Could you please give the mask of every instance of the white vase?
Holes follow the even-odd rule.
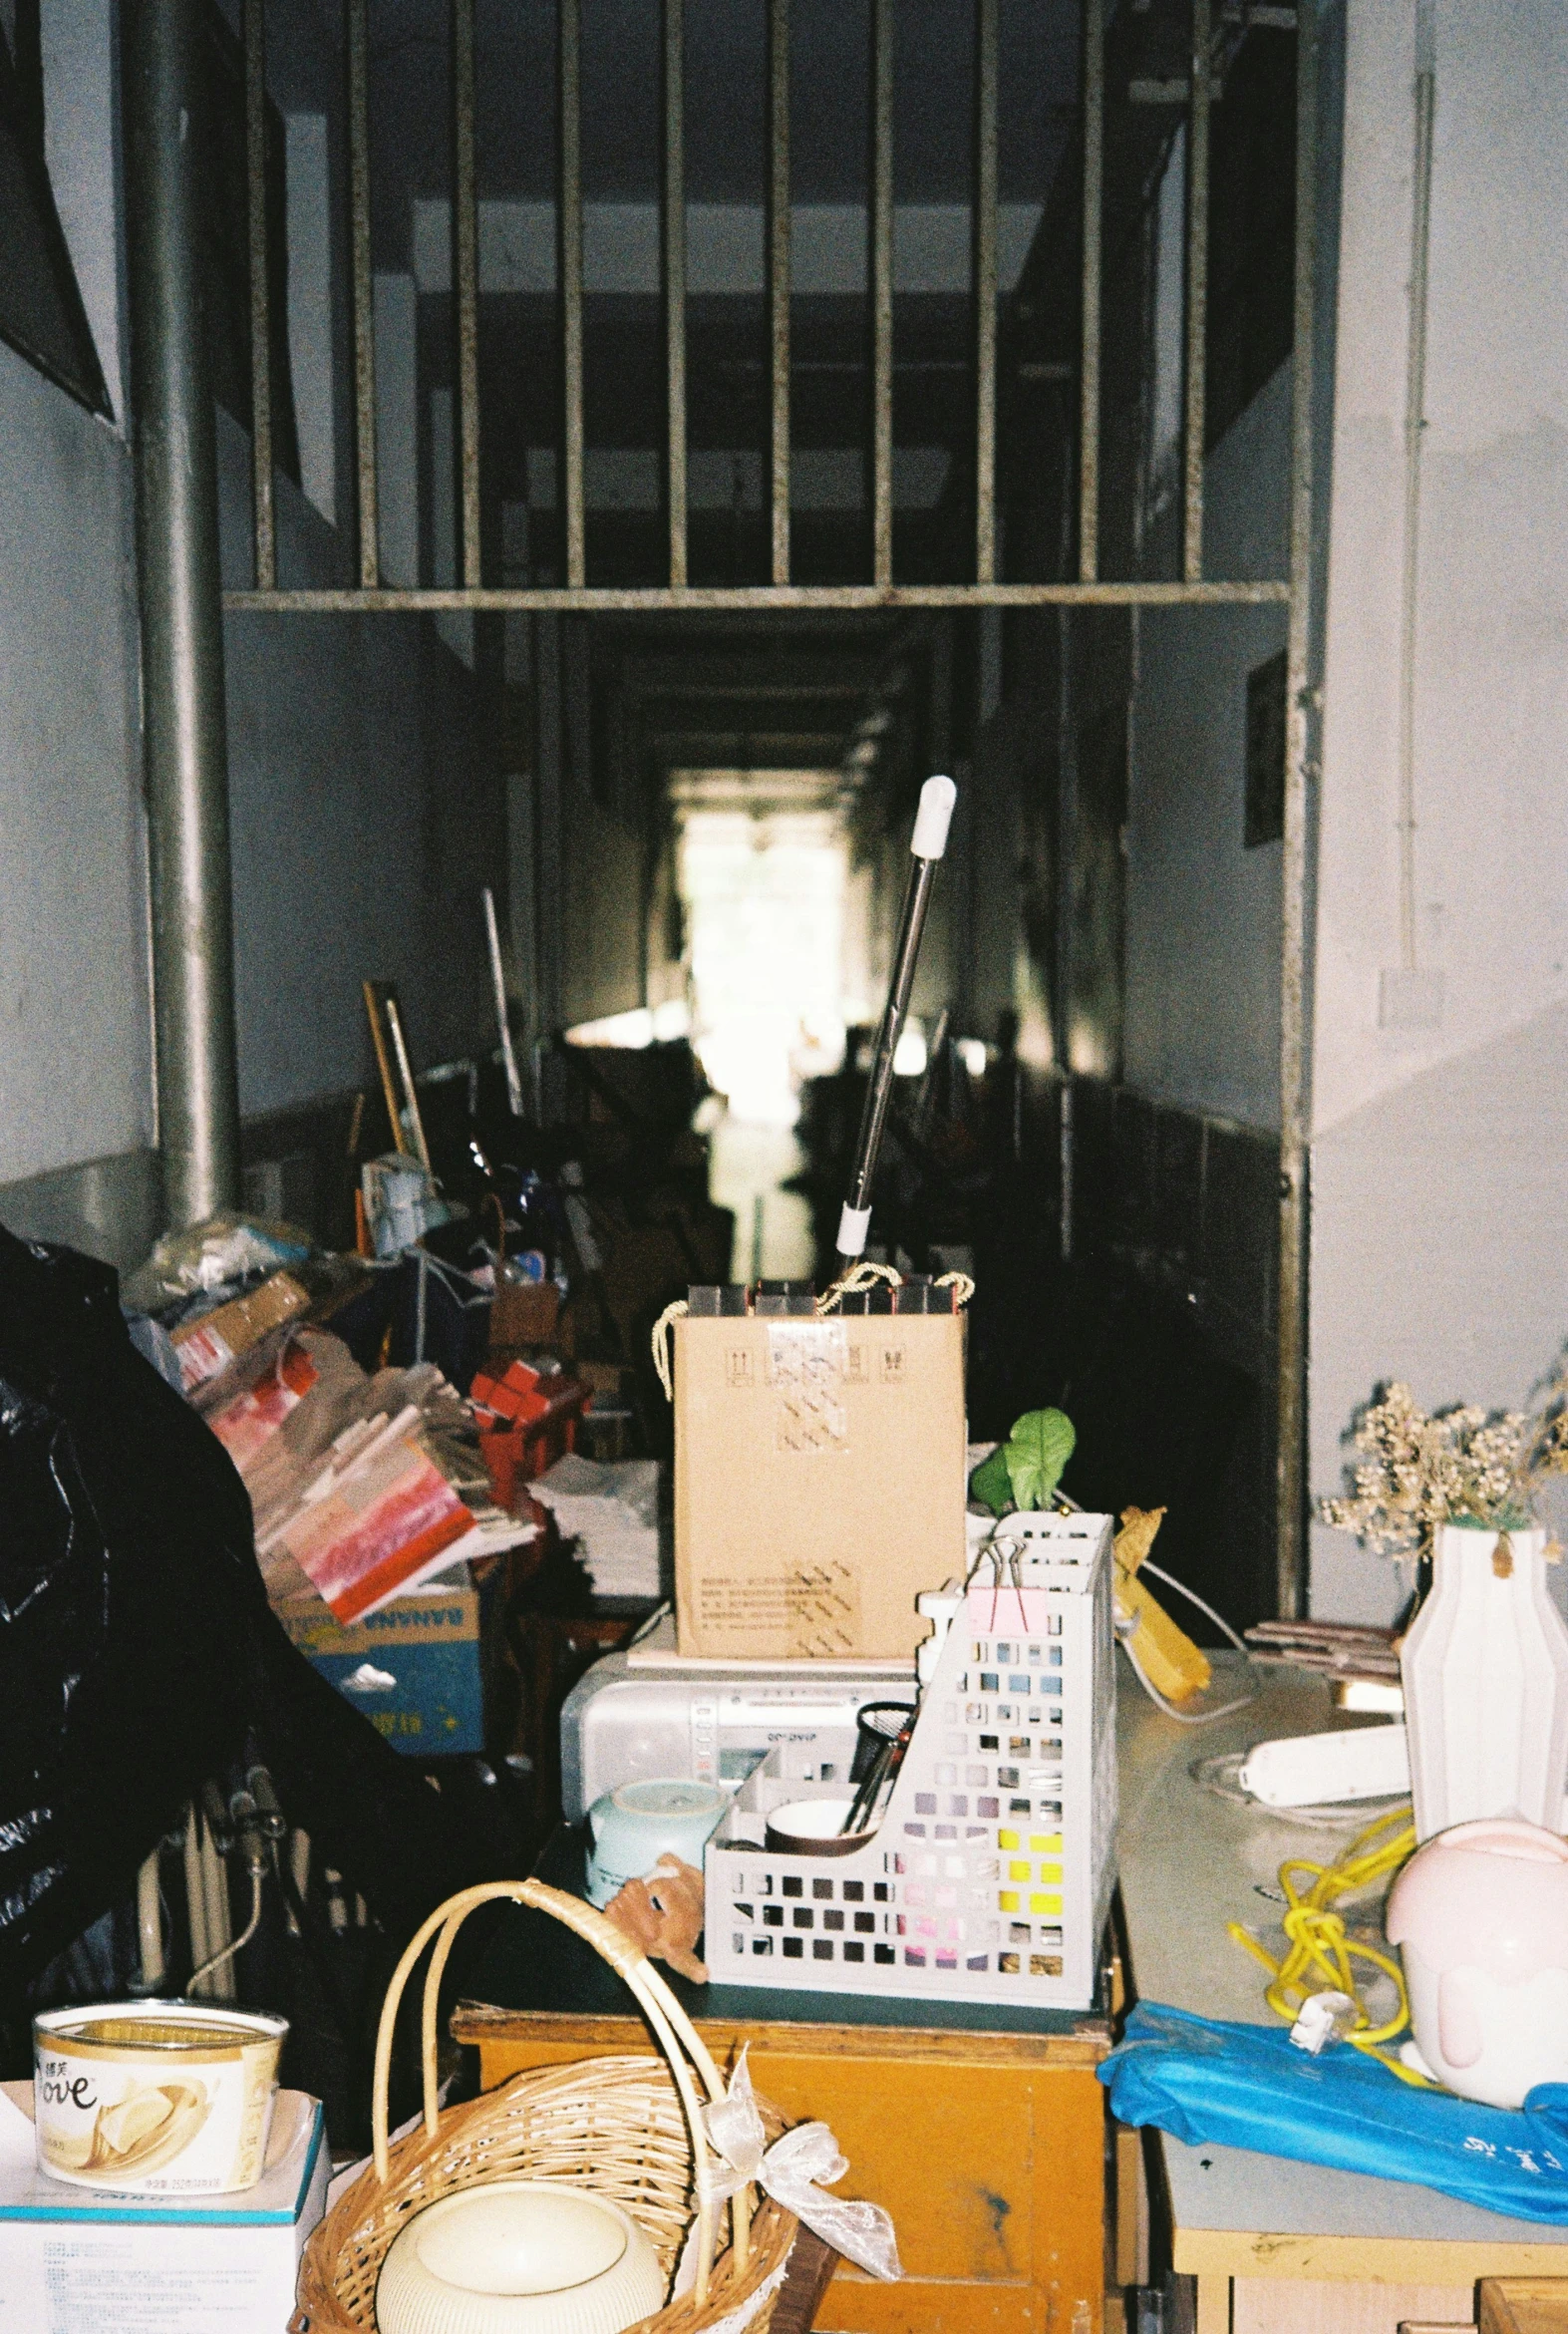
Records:
[[[1547,1593],[1543,1530],[1531,1528],[1506,1534],[1447,1524],[1436,1535],[1431,1589],[1405,1641],[1401,1656],[1415,1827],[1418,1840],[1471,1820],[1512,1815],[1561,1834],[1568,1763],[1568,1630]]]

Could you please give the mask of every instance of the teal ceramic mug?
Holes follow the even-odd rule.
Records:
[[[593,1841],[587,1861],[587,1894],[595,1905],[604,1907],[629,1880],[645,1876],[667,1852],[700,1869],[706,1843],[729,1805],[730,1795],[719,1787],[689,1780],[650,1780],[625,1784],[600,1797],[587,1812]]]

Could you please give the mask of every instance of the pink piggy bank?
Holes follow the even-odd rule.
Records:
[[[1535,2084],[1568,2082],[1568,1839],[1520,1819],[1496,1818],[1459,1824],[1427,1840],[1401,1870],[1390,1893],[1386,1932],[1402,1953],[1415,2042],[1431,2073],[1455,2093],[1502,2108],[1518,2108]]]

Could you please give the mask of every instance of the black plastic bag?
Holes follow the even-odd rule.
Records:
[[[136,1870],[203,1780],[223,1769],[251,1736],[272,1773],[285,1812],[394,1931],[407,1931],[447,1893],[504,1868],[508,1850],[474,1795],[438,1795],[294,1649],[268,1607],[254,1559],[249,1500],[225,1453],[202,1421],[135,1350],[120,1312],[115,1273],[77,1252],[21,1241],[0,1228],[0,1989],[24,1984],[131,1887]]]

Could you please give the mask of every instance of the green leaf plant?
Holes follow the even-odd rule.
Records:
[[[999,1517],[1011,1507],[1030,1511],[1050,1504],[1076,1444],[1076,1432],[1070,1419],[1059,1409],[1049,1408],[1025,1414],[1014,1423],[1009,1440],[999,1446],[975,1471],[969,1484],[972,1497]]]

